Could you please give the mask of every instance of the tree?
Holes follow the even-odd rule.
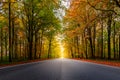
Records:
[[[113,57],[113,51],[111,50],[114,50],[114,58],[115,60],[116,52],[115,48],[117,48],[117,40],[118,38],[116,37],[117,31],[115,31],[115,26],[114,22],[118,22],[119,14],[118,10],[120,9],[119,6],[119,1],[115,0],[110,1],[110,0],[103,1],[99,0],[72,0],[71,3],[70,7],[67,11],[66,9],[66,14],[64,20],[65,18],[65,31],[67,32],[66,36],[67,35],[69,37],[68,35],[73,35],[75,36],[79,35],[80,38],[82,38],[82,42],[84,42],[85,43],[84,48],[85,49],[81,48],[78,50],[82,51],[86,56],[86,58],[98,58],[98,57],[102,59],[105,58],[112,59]],[[80,27],[75,27],[76,25],[74,24],[80,24]],[[113,38],[113,43],[111,42],[112,40],[111,38]],[[78,42],[76,42],[72,44],[76,44]],[[69,32],[70,32],[69,34],[67,33]],[[115,2],[117,1],[118,3]],[[81,42],[80,45],[81,47]],[[74,51],[73,52],[75,55]],[[75,34],[76,32],[77,34]],[[112,36],[113,33],[113,37]],[[73,39],[72,37],[71,39]],[[97,45],[97,49],[96,47]],[[83,57],[85,57],[84,55]]]

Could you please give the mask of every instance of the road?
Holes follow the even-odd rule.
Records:
[[[15,66],[10,67],[0,68],[0,80],[120,80],[120,68],[116,67],[112,67],[104,65],[97,64],[88,62],[74,60],[68,59],[55,59],[53,60],[48,60],[37,62],[31,63]]]

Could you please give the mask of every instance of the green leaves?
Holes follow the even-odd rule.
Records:
[[[6,25],[6,21],[4,20],[1,21],[0,19],[0,28],[5,26]]]

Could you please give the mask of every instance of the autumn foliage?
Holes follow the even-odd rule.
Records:
[[[117,10],[120,10],[119,4],[120,6],[120,1],[118,0],[71,0],[69,9],[66,10],[66,14],[64,18],[64,23],[66,27],[64,28],[66,37],[65,40],[66,45],[66,49],[73,59],[74,58],[93,58],[110,59],[120,59],[120,26],[119,28],[120,23],[119,16],[120,12]]]

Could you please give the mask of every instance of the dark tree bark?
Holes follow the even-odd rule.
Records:
[[[7,56],[7,49],[8,51],[7,47],[8,43],[6,42],[8,42],[7,37],[7,32],[5,32],[5,51],[6,61],[7,59],[8,54]]]
[[[101,57],[100,56],[100,49],[99,38],[97,40],[97,52],[98,50],[97,54],[97,58]]]
[[[114,60],[116,57],[116,51],[115,44],[116,46],[115,40],[116,36],[115,38],[116,33],[115,28],[115,21],[113,25],[114,28],[113,31],[114,29],[113,34],[113,44],[114,56]]]
[[[95,57],[96,49],[95,51],[96,47],[95,45],[96,33],[96,26],[94,22],[93,31],[93,52]]]
[[[110,13],[110,16],[108,18],[108,25],[107,29],[108,33],[108,42],[107,40],[108,44],[108,59],[111,59],[111,37],[110,39],[111,35],[111,27],[112,19],[112,15]]]
[[[25,61],[27,58],[26,47],[26,43],[24,39],[23,44],[23,49],[24,53],[23,51],[24,57]]]
[[[22,59],[22,40],[20,36],[20,42],[19,40],[20,44],[19,42],[20,48],[20,59]]]
[[[41,49],[42,51],[41,45],[41,41],[42,43],[41,38],[39,38],[39,48],[40,46],[39,50],[40,48],[39,53],[39,60],[41,57],[41,51],[42,53]],[[39,34],[39,36],[40,36],[40,35]]]
[[[119,59],[119,34],[117,39],[116,37],[116,41],[115,44],[116,42],[115,46],[116,48],[115,49],[116,55],[116,59]]]
[[[43,45],[43,35],[44,31],[42,29],[42,33],[40,37],[40,49],[39,58],[41,58],[42,51]]]
[[[88,28],[89,39],[90,43],[91,53],[91,58],[96,58],[94,56],[93,49],[93,45],[91,35],[91,28]]]
[[[32,55],[33,51],[33,26],[34,28],[33,23],[33,16],[34,12],[33,7],[33,0],[31,0],[30,3],[30,5],[28,9],[31,10],[27,12],[28,16],[27,14],[28,20],[28,48],[29,46],[28,52],[28,56],[29,60],[32,60],[33,58],[33,53]],[[29,14],[29,12],[30,12],[30,13]]]
[[[15,59],[18,59],[18,39],[16,38],[18,38],[16,33],[15,38]]]
[[[12,59],[15,59],[15,42],[14,38],[15,40],[14,32],[15,34],[14,25],[15,27],[14,22],[14,16],[11,21],[12,25],[12,34],[11,32],[12,40],[12,49],[11,47],[12,51]]]
[[[119,53],[119,60],[120,58],[120,33],[119,36],[119,51],[118,49]]]
[[[12,0],[9,0],[8,5],[9,3],[9,62],[12,62],[12,35],[10,34],[12,34],[11,21],[11,2],[10,1]]]
[[[118,0],[112,0],[115,2],[116,6],[118,6],[120,9],[120,1]]]
[[[106,44],[104,44],[103,53],[104,53],[103,56],[104,60],[106,58],[105,51],[106,53],[105,48],[106,50]]]
[[[37,33],[35,33],[35,40],[34,51],[34,59],[37,59]]]
[[[3,33],[2,28],[0,28],[1,36],[0,34],[1,40],[1,61],[3,61]]]
[[[101,59],[103,59],[103,21],[101,21]]]

